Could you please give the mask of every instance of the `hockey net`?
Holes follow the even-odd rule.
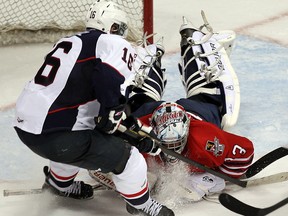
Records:
[[[1,5],[0,12],[0,46],[22,43],[43,42],[55,42],[60,38],[67,35],[82,31],[85,29],[84,21],[90,5],[96,1],[94,0],[28,0],[0,0]],[[122,6],[128,16],[128,28],[129,26],[128,40],[134,42],[142,38],[144,32],[153,33],[153,0],[112,0]]]

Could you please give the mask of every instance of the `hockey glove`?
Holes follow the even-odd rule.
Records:
[[[181,186],[184,188],[186,192],[189,192],[189,196],[185,197],[190,199],[193,201],[197,201],[201,200],[204,196],[208,196],[215,193],[220,193],[225,187],[225,181],[222,179],[209,173],[205,172],[203,173],[196,173],[189,175],[185,181],[181,182]]]
[[[143,152],[147,153],[152,156],[156,156],[160,154],[161,150],[157,145],[156,146],[155,140],[148,138],[150,137],[145,137],[138,141],[138,142],[135,146],[139,151],[139,152],[143,153]]]
[[[104,116],[99,116],[94,119],[95,120],[96,128],[97,129],[109,134],[113,134],[116,131],[120,124],[122,119],[124,119],[126,115],[125,115],[124,111],[125,107],[124,104],[122,104],[118,106],[111,109],[108,115]]]
[[[140,131],[144,132],[149,135],[154,134],[152,135],[156,137],[156,136],[153,131],[153,128],[149,126],[145,125],[138,119],[132,116],[128,116],[124,121],[123,119],[122,125],[124,125],[127,129],[128,130],[138,133]],[[136,141],[138,143],[133,145],[142,153],[144,152],[149,154],[150,155],[155,156],[161,153],[161,149],[156,145],[155,140],[154,140],[148,137],[142,137],[140,140]],[[143,135],[138,135],[141,136]]]
[[[140,131],[142,131],[148,134],[149,134],[153,133],[154,135],[153,129],[152,127],[145,125],[138,119],[133,116],[128,116],[124,121],[123,119],[122,125],[126,127],[128,131],[129,130],[138,133]]]

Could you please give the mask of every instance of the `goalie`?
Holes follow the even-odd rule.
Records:
[[[147,65],[142,66],[147,70],[140,70],[137,77],[128,88],[128,104],[134,117],[139,118],[144,125],[151,127],[164,146],[187,157],[192,160],[235,178],[241,177],[252,163],[254,152],[253,144],[249,139],[227,132],[227,129],[235,124],[238,117],[240,98],[239,83],[233,68],[230,63],[229,56],[235,36],[234,31],[225,31],[215,34],[202,13],[205,24],[198,29],[194,28],[184,17],[183,24],[180,28],[181,42],[181,60],[179,67],[182,82],[187,94],[185,98],[181,98],[175,102],[169,102],[161,101],[166,84],[165,71],[159,68],[161,57],[156,51],[155,57],[157,57],[153,67],[147,69]],[[182,185],[186,189],[193,192],[193,200],[199,200],[204,196],[214,192],[219,192],[225,188],[224,180],[209,173],[204,173],[195,167],[189,166],[190,176]],[[152,159],[166,166],[175,166],[178,162],[176,158],[162,152]],[[145,159],[152,158],[148,154]],[[208,30],[205,34],[204,29]]]

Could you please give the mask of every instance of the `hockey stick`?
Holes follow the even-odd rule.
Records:
[[[249,178],[257,174],[262,170],[277,160],[288,155],[288,149],[283,147],[280,147],[268,153],[259,159],[250,166],[246,172],[241,178],[241,179],[245,178]]]
[[[115,185],[114,184],[111,178],[108,174],[104,174],[96,171],[94,170],[88,170],[88,172],[91,178],[92,178],[99,183],[92,186],[95,191],[109,190],[113,190],[116,191]],[[247,186],[248,187],[262,185],[276,183],[286,181],[288,180],[288,172],[282,172],[284,173],[279,173],[259,178],[253,179],[246,179],[242,181],[245,181]],[[37,188],[33,189],[27,189],[3,190],[3,196],[5,197],[9,196],[22,195],[28,195],[39,194],[43,193],[42,189],[40,188]],[[226,187],[229,189],[231,186],[229,188],[228,184]],[[148,177],[148,182],[149,180],[149,175]]]
[[[228,209],[236,213],[247,216],[264,216],[274,211],[287,204],[288,202],[288,197],[273,205],[269,207],[265,208],[259,208],[251,206],[243,202],[228,194],[224,193],[223,193],[219,195],[219,200],[222,205]]]
[[[229,176],[222,173],[220,173],[208,167],[198,163],[174,151],[167,149],[165,146],[161,145],[161,140],[158,139],[153,133],[140,130],[137,132],[132,131],[134,130],[128,130],[125,126],[120,124],[118,130],[127,135],[136,138],[138,138],[140,134],[140,136],[145,136],[150,138],[154,140],[156,144],[163,152],[176,158],[191,165],[203,170],[207,172],[223,179],[244,188],[247,187],[248,181],[242,181],[239,179],[233,178]]]
[[[277,173],[272,175],[266,176],[259,178],[252,179],[246,178],[248,179],[243,179],[241,180],[247,182],[246,187],[250,187],[262,185],[276,183],[283,182],[288,180],[288,172],[280,172],[282,173]],[[229,191],[229,190],[234,189],[235,185],[231,185],[227,184],[225,188],[225,189]]]
[[[108,189],[106,190],[112,190],[117,191],[114,183],[113,182],[111,175],[108,174],[110,173],[102,173],[96,170],[88,170],[89,176],[93,179],[99,183],[99,185],[102,185]]]
[[[3,196],[5,197],[9,196],[22,195],[31,195],[40,194],[44,192],[42,189],[43,188],[35,188],[33,189],[22,189],[16,190],[18,189],[12,190],[3,190]],[[109,190],[109,188],[104,185],[99,183],[100,184],[93,185],[92,187],[94,191],[107,190]]]
[[[252,180],[247,178],[246,178],[242,180],[247,182],[247,187],[274,183],[280,182],[288,180],[288,172],[284,172],[282,173],[278,173],[273,175],[267,176],[261,178],[253,179]],[[116,190],[115,186],[110,175],[99,172],[95,170],[88,170],[88,172],[91,178],[92,178],[100,184],[101,184],[111,190]],[[263,161],[265,162],[270,161],[270,163],[265,163],[265,167],[269,165],[271,163],[280,158],[281,152],[283,152],[281,147],[269,153],[264,156],[258,160],[254,163],[258,167],[261,167],[261,170],[257,169],[257,173],[259,173],[264,167],[261,162]],[[256,167],[252,167],[253,171]],[[277,153],[279,152],[280,154]]]

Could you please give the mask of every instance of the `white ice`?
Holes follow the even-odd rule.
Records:
[[[255,159],[280,146],[288,147],[287,137],[288,127],[288,97],[287,80],[288,72],[288,0],[243,0],[239,1],[227,0],[212,1],[208,0],[195,1],[189,0],[168,1],[162,0],[154,0],[154,31],[158,33],[156,39],[164,35],[164,45],[167,51],[162,62],[168,73],[168,85],[163,99],[172,100],[185,96],[179,77],[177,66],[179,58],[179,48],[180,36],[178,31],[184,15],[197,27],[202,24],[200,11],[204,10],[208,20],[215,31],[227,29],[234,30],[237,34],[236,45],[231,56],[231,60],[239,79],[241,91],[241,108],[237,125],[231,131],[251,139],[255,146]],[[41,187],[44,179],[41,168],[49,162],[36,155],[20,142],[11,125],[14,113],[14,104],[23,87],[25,82],[32,78],[41,64],[45,54],[50,50],[52,44],[26,44],[9,46],[0,48],[0,155],[0,189],[34,188]],[[57,199],[44,195],[4,197],[0,194],[0,216],[28,215],[32,216],[45,215],[49,216],[104,215],[127,215],[124,202],[115,192],[97,192],[94,199],[89,201],[79,201],[68,199]],[[219,204],[205,201],[192,204],[181,205],[176,203],[177,186],[173,187],[167,187],[157,198],[175,210],[176,215],[182,216],[199,215],[236,215]],[[288,197],[288,182],[242,189],[230,193],[236,197],[252,205],[259,207],[266,207]],[[258,177],[288,171],[288,156],[262,171]],[[281,216],[288,214],[288,204],[270,215]],[[79,178],[87,178],[83,169]]]

